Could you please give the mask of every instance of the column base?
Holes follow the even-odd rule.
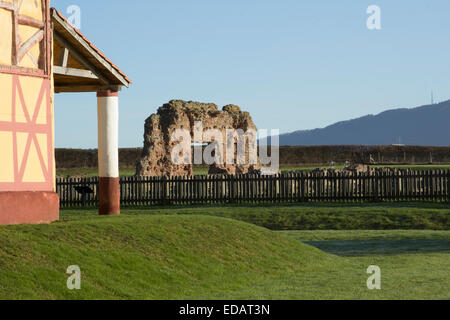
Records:
[[[59,198],[57,193],[51,192],[0,192],[0,225],[29,224],[49,223],[59,219]]]
[[[120,215],[120,195],[119,178],[113,178],[99,177],[99,215]]]

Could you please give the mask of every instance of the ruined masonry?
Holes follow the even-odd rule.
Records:
[[[144,145],[141,157],[137,164],[136,175],[143,176],[184,176],[193,174],[193,167],[191,164],[179,165],[173,163],[171,157],[172,150],[179,143],[171,140],[171,136],[174,130],[179,129],[188,129],[191,133],[191,138],[193,138],[194,126],[194,121],[202,121],[203,130],[216,129],[223,133],[224,138],[227,129],[241,129],[245,132],[250,129],[257,130],[249,113],[241,111],[239,107],[234,105],[228,105],[223,107],[221,112],[216,105],[211,103],[188,102],[179,100],[173,100],[159,108],[156,114],[152,114],[145,122]],[[245,174],[253,171],[259,169],[259,166],[250,164],[240,165],[232,164],[234,165],[211,165],[209,171],[210,174]],[[246,159],[248,159],[248,145],[246,145]],[[211,141],[204,141],[202,142],[208,143]]]

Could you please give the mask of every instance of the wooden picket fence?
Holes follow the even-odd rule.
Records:
[[[140,205],[199,204],[281,202],[316,202],[320,201],[333,202],[400,201],[423,201],[446,202],[450,201],[450,170],[439,170],[419,171],[403,170],[396,172],[360,173],[334,173],[328,174],[309,172],[299,172],[289,173],[272,176],[250,175],[235,175],[231,176],[217,175],[207,175],[184,177],[124,177],[120,178],[121,205]],[[56,188],[60,198],[61,206],[68,207],[84,205],[95,206],[98,202],[98,177],[89,178],[57,179]],[[86,186],[92,190],[93,194],[86,194],[84,201],[82,196],[74,187]]]

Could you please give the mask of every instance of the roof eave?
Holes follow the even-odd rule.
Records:
[[[56,9],[52,8],[51,13],[52,18],[69,34],[87,51],[97,60],[101,63],[104,68],[113,75],[120,85],[124,86],[128,88],[132,82],[125,74],[121,71],[88,40],[75,28],[67,21],[63,15],[59,13]]]

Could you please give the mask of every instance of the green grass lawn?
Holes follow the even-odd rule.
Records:
[[[123,209],[120,217],[98,217],[95,209],[77,210],[62,210],[61,222],[39,225],[0,226],[0,299],[7,299],[222,299],[450,299],[450,231],[404,230],[279,231],[274,231],[228,217],[236,218],[243,211],[250,223],[251,215],[258,224],[257,213],[301,211],[291,206],[275,207],[224,207],[133,209]],[[82,272],[82,290],[69,291],[66,287],[66,270],[69,265],[79,265]],[[367,267],[373,264],[380,266],[382,275],[382,289],[373,291],[366,288]],[[419,210],[447,210],[433,205]]]
[[[70,169],[57,169],[56,172],[56,176],[59,177],[94,177],[98,176],[98,169],[75,168],[74,168]],[[120,176],[133,176],[135,173],[135,168],[120,168]]]
[[[382,289],[377,291],[378,297],[393,299],[450,299],[450,243],[450,231],[407,231],[403,230],[395,231],[373,231],[284,231],[279,233],[313,246],[323,251],[346,259],[356,269],[371,265],[378,265],[381,269]],[[346,279],[351,279],[356,276],[350,270]]]
[[[389,167],[402,169],[421,170],[434,170],[439,169],[446,170],[450,169],[450,165],[374,165],[370,167],[376,168]],[[313,166],[309,165],[304,166],[288,165],[279,166],[282,173],[286,172],[297,171],[304,171],[308,172],[318,168],[324,168],[328,169],[332,168],[335,169],[340,170],[344,169],[345,165],[326,166],[317,165]],[[194,169],[194,173],[199,175],[204,174],[208,174],[208,167],[198,167]]]
[[[93,177],[98,175],[98,169],[92,169],[74,168],[72,169],[57,169],[55,174],[59,177],[76,176],[89,177]],[[450,165],[391,165],[390,167],[417,170],[434,170],[439,169],[446,170],[450,169]],[[319,167],[324,168],[331,168],[330,166],[297,166],[289,165],[287,166],[281,166],[280,168],[281,172],[300,171],[311,171]],[[135,173],[135,168],[120,168],[120,176],[133,176]],[[208,174],[208,167],[194,167],[194,175],[204,175]],[[343,169],[345,165],[337,165],[332,168],[338,169]],[[385,166],[372,166],[375,167],[387,167]]]
[[[142,207],[128,207],[125,212],[129,215],[139,215],[143,214],[154,215],[210,215],[243,221],[274,230],[352,230],[409,229],[450,230],[450,205],[437,203],[368,203],[362,204],[328,203],[304,203],[302,204],[269,204],[259,205],[243,204],[215,206],[208,205],[188,206]],[[96,210],[88,209],[67,209],[62,212],[62,217],[69,217],[73,219],[83,219],[94,216]]]

